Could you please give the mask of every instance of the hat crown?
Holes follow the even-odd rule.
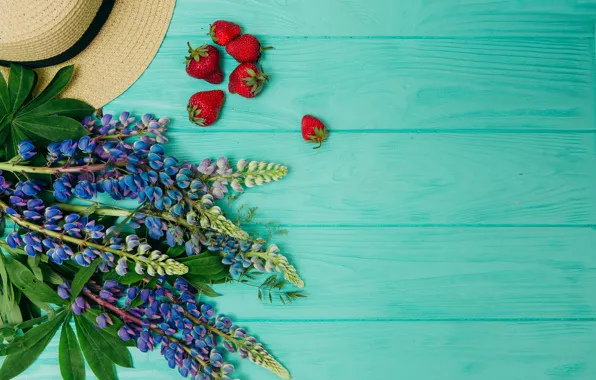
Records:
[[[102,0],[0,0],[0,59],[8,61],[35,61],[49,58],[59,55],[71,47],[80,39],[91,24],[101,5]]]

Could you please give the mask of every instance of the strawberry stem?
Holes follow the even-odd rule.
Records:
[[[260,51],[261,50],[262,51],[276,49],[272,46],[264,46],[266,47],[261,47]]]

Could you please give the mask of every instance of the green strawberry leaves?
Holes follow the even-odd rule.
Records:
[[[54,99],[68,86],[74,71],[73,65],[61,68],[47,87],[34,98],[33,93],[38,78],[34,71],[23,66],[12,64],[8,81],[0,74],[0,140],[5,142],[0,150],[0,156],[4,155],[6,161],[18,154],[18,143],[23,140],[32,139],[37,145],[46,146],[49,142],[71,139],[78,139],[88,134],[87,130],[80,124],[80,120],[89,115],[94,111],[93,107],[77,99]]]

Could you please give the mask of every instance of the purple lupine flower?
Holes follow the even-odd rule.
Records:
[[[100,313],[96,318],[96,322],[98,327],[104,329],[108,327],[108,325],[113,325],[113,321],[107,313]]]
[[[86,309],[90,307],[89,303],[81,296],[80,296],[75,299],[71,306],[71,309],[75,315],[79,315],[83,313]]]
[[[34,151],[35,147],[31,140],[23,140],[18,143],[18,153],[21,157],[22,159],[27,160],[33,157],[38,153]]]
[[[70,297],[70,288],[67,283],[63,283],[63,284],[58,285],[57,292],[58,295],[63,299],[69,299]]]

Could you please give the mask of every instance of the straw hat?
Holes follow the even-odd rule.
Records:
[[[36,69],[39,76],[39,89],[48,83],[59,68],[66,65],[75,64],[75,73],[71,83],[61,96],[81,99],[96,107],[101,107],[121,94],[138,79],[154,57],[166,33],[175,5],[175,0],[0,0],[0,71],[8,78],[8,67],[12,61]]]

